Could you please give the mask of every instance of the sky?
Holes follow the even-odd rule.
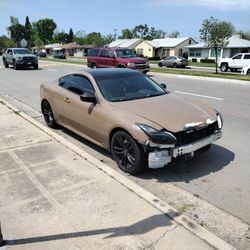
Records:
[[[114,35],[114,29],[117,29],[117,35],[121,34],[122,29],[129,28],[131,29],[137,25],[143,24],[160,29],[168,33],[175,31],[179,31],[182,37],[190,36],[199,41],[199,31],[203,20],[212,16],[220,20],[231,22],[237,30],[250,31],[250,0],[129,0],[125,1],[117,0],[37,0],[0,0],[0,35],[7,35],[6,27],[10,25],[10,16],[16,16],[21,24],[25,24],[25,17],[29,15],[30,23],[43,18],[52,18],[57,24],[57,30],[67,32],[72,28],[74,32],[81,31],[86,33],[99,32],[104,35],[110,34]]]

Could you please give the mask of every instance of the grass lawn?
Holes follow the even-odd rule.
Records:
[[[167,68],[163,67],[165,68],[151,68],[150,71],[151,72],[163,73],[172,74],[186,75],[193,76],[208,77],[219,78],[230,79],[241,80],[250,81],[250,77],[249,75],[233,74],[229,72],[216,74],[212,72],[206,72],[191,70],[183,70],[179,69]],[[38,60],[43,61],[57,62],[64,63],[82,65],[86,65],[86,62],[82,61],[78,61],[67,59],[63,59],[45,58],[41,58]]]

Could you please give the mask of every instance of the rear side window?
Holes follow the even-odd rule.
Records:
[[[250,54],[246,54],[245,56],[244,54],[244,59],[250,59]]]
[[[76,75],[68,75],[70,76],[66,76],[59,79],[59,86],[63,87],[63,88],[68,90],[78,95],[80,95],[84,93],[85,92],[94,92],[92,85],[88,79],[82,76]]]
[[[100,55],[100,57],[107,57],[107,50],[101,50]]]
[[[100,51],[100,49],[91,49],[88,54],[88,56],[98,56]]]
[[[243,54],[239,54],[239,55],[233,57],[233,59],[241,59],[242,55]]]

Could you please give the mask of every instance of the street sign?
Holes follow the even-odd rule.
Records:
[[[27,41],[23,38],[20,43],[21,47],[25,48],[26,46],[27,48]]]

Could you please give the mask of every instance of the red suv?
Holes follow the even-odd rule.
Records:
[[[88,55],[87,57],[87,61],[88,67],[95,68],[105,68],[109,67],[128,68],[138,70],[146,74],[150,69],[148,60],[136,56],[132,51],[132,50],[124,48],[95,48],[90,50]]]

